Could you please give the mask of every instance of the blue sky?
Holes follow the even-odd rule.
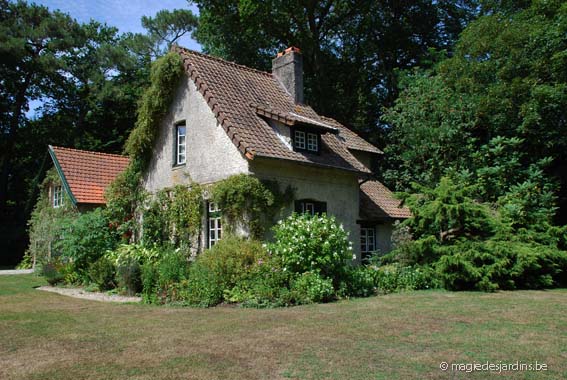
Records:
[[[154,16],[159,10],[166,9],[191,9],[193,13],[198,14],[197,6],[190,4],[185,0],[72,0],[30,0],[30,2],[46,6],[52,10],[58,9],[74,18],[81,23],[85,23],[92,19],[116,27],[122,32],[143,32],[144,30],[141,25],[141,16]],[[197,42],[192,39],[188,36],[184,36],[178,41],[179,45],[195,50],[201,50]]]

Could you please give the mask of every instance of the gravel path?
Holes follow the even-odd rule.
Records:
[[[39,290],[57,293],[63,295],[72,297],[105,302],[116,302],[120,303],[137,302],[141,302],[141,297],[132,297],[116,295],[109,295],[104,293],[94,292],[88,292],[83,290],[79,288],[63,288],[47,286],[42,286],[37,288]]]
[[[22,270],[0,270],[0,275],[9,275],[26,274],[30,274],[34,272],[34,270],[32,269],[24,269]]]

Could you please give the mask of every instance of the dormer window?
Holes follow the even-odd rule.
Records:
[[[54,208],[62,207],[63,203],[63,189],[61,185],[54,185],[52,189],[52,203]]]
[[[294,140],[294,148],[297,150],[304,150],[315,153],[319,153],[319,149],[320,141],[319,143],[320,136],[316,133],[296,129],[293,134]]]
[[[294,146],[299,149],[304,149],[306,148],[305,141],[305,132],[296,130],[295,132],[294,139]]]

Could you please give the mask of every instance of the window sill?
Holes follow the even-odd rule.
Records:
[[[172,171],[180,170],[181,169],[185,167],[186,167],[186,163],[182,163],[184,164],[177,164],[172,166]]]

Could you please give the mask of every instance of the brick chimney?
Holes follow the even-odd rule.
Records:
[[[283,52],[278,53],[277,57],[272,60],[272,72],[273,74],[293,98],[296,103],[302,104],[304,100],[303,75],[303,59],[300,49],[295,47],[289,47]]]

